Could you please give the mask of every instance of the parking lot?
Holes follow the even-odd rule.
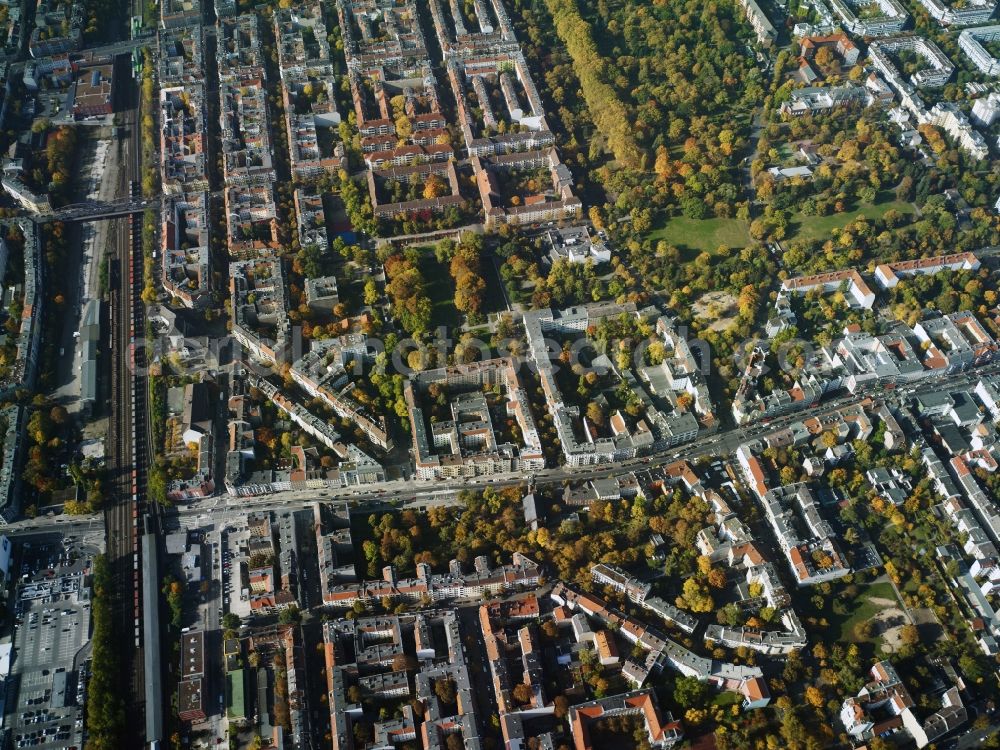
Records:
[[[78,748],[82,746],[83,716],[86,676],[85,666],[90,636],[90,613],[89,590],[84,587],[87,559],[71,560],[69,555],[57,545],[50,549],[34,550],[27,556],[14,610],[15,624],[6,720],[10,748]]]
[[[89,613],[87,604],[59,602],[27,608],[24,623],[17,631],[14,642],[15,646],[17,698],[12,724],[12,747],[64,748],[80,744],[81,727],[77,720],[83,715],[79,705],[83,697],[75,658],[89,638]]]

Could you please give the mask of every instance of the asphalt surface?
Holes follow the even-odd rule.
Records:
[[[53,541],[26,552],[23,562],[38,571],[18,589],[18,614],[12,641],[11,672],[4,725],[10,728],[11,743],[7,747],[60,748],[82,745],[82,711],[77,697],[82,665],[89,649],[90,631],[90,604],[87,598],[80,600],[77,593],[90,555],[85,553],[72,563],[58,560],[65,548]],[[56,691],[56,675],[63,672],[67,675],[66,690],[62,697]],[[81,551],[74,547],[74,555],[81,555]]]
[[[799,411],[775,418],[767,423],[756,423],[721,431],[661,454],[588,467],[560,467],[547,469],[530,474],[510,473],[470,479],[437,481],[419,480],[399,480],[361,487],[290,490],[260,496],[235,498],[224,495],[204,499],[176,509],[173,514],[182,526],[196,526],[210,518],[217,520],[220,515],[238,518],[250,510],[259,511],[307,507],[317,501],[354,506],[373,503],[385,504],[400,503],[405,507],[422,508],[438,505],[456,505],[459,491],[485,487],[540,486],[583,481],[617,475],[625,472],[655,469],[680,460],[693,461],[701,457],[732,454],[741,444],[762,438],[806,417],[831,417],[838,409],[857,404],[866,399],[906,398],[944,388],[954,388],[972,385],[982,376],[1000,373],[1000,362],[966,371],[925,380],[893,391],[880,385],[856,394],[847,394],[823,403],[808,411]],[[68,533],[85,533],[95,523],[91,517],[60,517],[19,521],[8,525],[4,532],[10,536],[30,535],[55,529]]]

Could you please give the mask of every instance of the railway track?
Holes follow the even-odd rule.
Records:
[[[111,305],[112,399],[111,440],[114,452],[114,502],[105,511],[106,547],[113,574],[116,595],[114,618],[117,642],[121,645],[121,679],[126,707],[126,724],[122,747],[142,747],[144,728],[144,678],[142,673],[141,582],[140,538],[143,532],[144,502],[148,465],[148,400],[144,341],[145,333],[145,311],[141,297],[143,273],[142,238],[142,216],[135,214],[113,221],[110,236],[114,238],[108,250],[113,253],[116,276],[112,282]],[[140,157],[136,110],[123,112],[129,137],[119,140],[120,155],[119,194],[125,197],[137,196],[139,192]]]

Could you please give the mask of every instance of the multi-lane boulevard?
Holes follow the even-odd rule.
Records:
[[[208,519],[235,515],[250,510],[260,511],[304,507],[316,501],[344,504],[351,507],[373,504],[401,504],[407,507],[422,507],[456,504],[459,491],[484,487],[541,486],[609,477],[625,472],[655,469],[679,460],[692,461],[705,456],[724,456],[732,453],[743,443],[760,439],[808,416],[833,419],[836,411],[869,399],[901,400],[944,388],[957,388],[972,385],[982,376],[1000,373],[1000,362],[961,372],[932,378],[891,390],[880,384],[854,394],[841,395],[807,411],[798,411],[774,418],[767,423],[758,423],[722,430],[662,453],[623,461],[584,467],[556,467],[532,473],[508,473],[470,479],[428,481],[412,479],[398,480],[360,487],[335,487],[295,489],[258,496],[237,498],[221,495],[190,503],[176,509],[176,516],[181,525],[193,527],[207,525]],[[54,531],[72,534],[87,534],[99,521],[95,516],[59,517],[39,518],[12,523],[4,529],[6,534],[16,536]]]

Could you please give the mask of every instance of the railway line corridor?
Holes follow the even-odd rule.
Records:
[[[113,454],[115,500],[104,512],[107,556],[111,564],[116,595],[114,617],[116,637],[121,646],[120,657],[121,683],[126,692],[126,724],[122,747],[142,747],[144,738],[144,689],[141,597],[142,593],[140,540],[144,525],[144,502],[148,462],[147,387],[145,351],[142,344],[145,331],[145,311],[141,296],[143,284],[142,214],[132,214],[127,217],[112,219],[109,251],[113,260],[111,286],[111,408],[112,412],[110,442]],[[119,194],[129,199],[139,195],[140,153],[135,109],[123,113],[129,136],[119,141],[122,152]]]

